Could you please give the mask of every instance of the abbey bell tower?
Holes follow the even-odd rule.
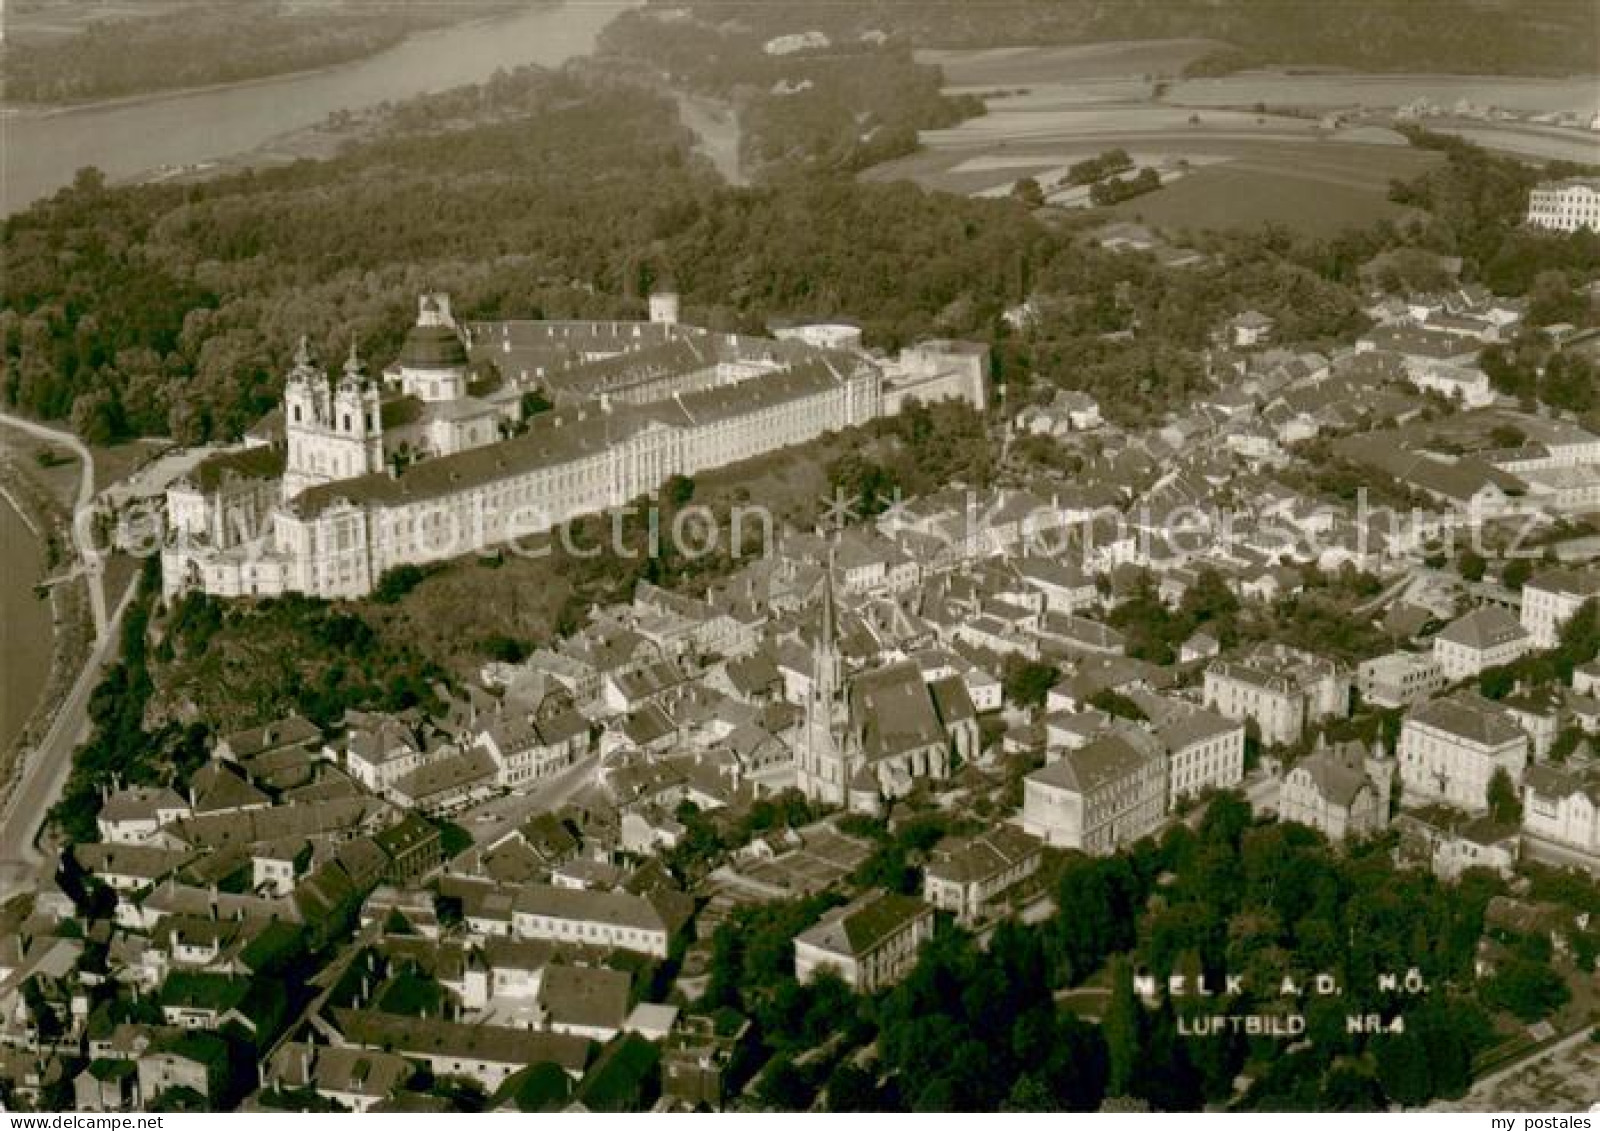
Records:
[[[384,459],[380,390],[368,377],[353,343],[336,387],[325,370],[313,363],[306,338],[302,336],[286,386],[284,404],[287,451],[282,495],[286,502],[316,484],[383,471]]]

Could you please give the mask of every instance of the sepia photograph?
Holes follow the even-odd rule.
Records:
[[[1089,1125],[1288,1112],[1393,1114],[1484,1131],[1593,1131],[1600,1116],[1600,0],[0,0],[0,1131],[204,1131],[220,1116],[323,1121],[348,1112],[409,1125],[481,1115],[821,1115],[862,1126],[877,1113],[1067,1113]]]

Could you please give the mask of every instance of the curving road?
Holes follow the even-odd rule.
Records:
[[[94,494],[94,464],[92,452],[81,440],[72,433],[51,428],[30,420],[0,411],[0,424],[15,428],[36,438],[69,447],[80,462],[80,481],[74,511],[81,511],[88,506]]]
[[[42,859],[35,843],[47,812],[65,784],[70,769],[72,752],[89,732],[88,702],[107,665],[116,657],[118,638],[116,627],[136,591],[136,578],[121,598],[106,630],[99,635],[82,670],[66,695],[45,736],[29,754],[13,790],[0,815],[0,895],[31,880]],[[93,454],[77,436],[2,412],[0,422],[40,439],[70,448],[80,461],[80,482],[74,509],[75,516],[85,513],[95,495]],[[91,599],[105,609],[104,578],[98,554],[80,543],[75,546],[91,589]]]
[[[96,642],[84,666],[58,710],[47,733],[29,755],[0,819],[0,893],[33,872],[43,859],[35,843],[47,813],[64,786],[70,771],[72,753],[89,735],[88,703],[107,666],[117,658],[119,640],[117,630],[124,612],[137,592],[138,578],[133,579],[122,596],[103,637]]]

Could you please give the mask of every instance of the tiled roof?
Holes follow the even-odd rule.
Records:
[[[533,915],[576,922],[593,922],[651,931],[672,931],[676,925],[649,899],[619,891],[594,891],[566,888],[543,884],[530,884],[517,891],[514,906],[516,914]]]
[[[1112,734],[1097,738],[1082,748],[1066,751],[1059,760],[1028,775],[1028,780],[1087,795],[1115,782],[1139,773],[1148,768],[1154,756],[1138,748],[1122,736]]]
[[[928,876],[950,882],[965,884],[982,881],[1005,871],[1030,855],[1040,851],[1040,841],[1008,824],[1000,824],[993,829],[969,838],[948,838],[936,847],[926,867]]]
[[[1243,724],[1206,709],[1197,709],[1180,715],[1158,729],[1158,734],[1169,750],[1175,752],[1199,742],[1205,741],[1243,728]]]
[[[1600,570],[1581,571],[1563,568],[1540,571],[1527,581],[1527,587],[1545,592],[1586,598],[1600,596]]]
[[[1527,632],[1516,618],[1498,606],[1484,605],[1461,617],[1439,633],[1437,639],[1471,648],[1477,651],[1486,651],[1529,636]]]
[[[931,745],[944,745],[945,732],[919,668],[914,662],[906,661],[857,678],[851,686],[855,717],[861,720],[865,730],[862,745],[869,761],[875,761]]]
[[[1368,776],[1360,762],[1337,750],[1323,750],[1312,754],[1295,765],[1290,774],[1303,774],[1307,776],[1317,793],[1326,801],[1341,808],[1349,808],[1363,787],[1369,784]]]
[[[1407,720],[1430,726],[1479,745],[1498,746],[1525,737],[1523,731],[1494,704],[1475,695],[1460,695],[1425,701],[1412,708]]]
[[[395,507],[445,496],[477,486],[560,465],[603,456],[619,441],[655,426],[690,427],[750,413],[837,387],[849,368],[821,355],[784,371],[640,406],[622,405],[608,411],[591,408],[540,413],[526,433],[503,442],[413,463],[397,474],[380,473],[309,487],[292,504],[301,516],[312,517],[342,501]]]
[[[798,940],[837,954],[852,957],[864,956],[923,916],[931,914],[931,908],[920,899],[895,893],[878,892],[868,894],[843,907],[829,913],[818,923],[798,936]]]
[[[484,1024],[469,1024],[417,1018],[368,1010],[335,1009],[331,1011],[334,1024],[349,1044],[410,1054],[519,1065],[553,1062],[569,1072],[581,1072],[589,1061],[590,1041],[575,1036]]]
[[[158,810],[188,810],[188,803],[170,788],[135,787],[118,791],[109,797],[98,814],[99,819],[111,822],[155,820]]]
[[[552,964],[544,969],[539,991],[539,1000],[553,1023],[599,1028],[620,1029],[626,1019],[631,983],[630,975],[622,971],[605,968],[591,968]]]

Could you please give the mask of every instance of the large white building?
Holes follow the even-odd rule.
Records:
[[[1169,805],[1175,805],[1181,798],[1197,796],[1206,791],[1232,788],[1243,781],[1246,733],[1243,724],[1208,710],[1198,709],[1173,717],[1156,731],[1168,753],[1169,763],[1168,769]]]
[[[1531,189],[1526,222],[1532,226],[1564,232],[1574,232],[1581,228],[1600,231],[1600,178],[1587,178],[1575,177],[1541,184]]]
[[[1386,708],[1404,706],[1430,696],[1442,689],[1446,682],[1444,668],[1435,656],[1402,651],[1397,651],[1364,661],[1357,666],[1356,683],[1365,704]]]
[[[926,342],[902,349],[896,359],[884,364],[883,406],[885,415],[896,415],[912,397],[924,403],[940,400],[963,400],[980,410],[987,406],[987,378],[990,361],[990,348],[980,343],[946,339]]]
[[[867,893],[851,903],[825,914],[820,922],[794,938],[795,979],[805,984],[824,971],[833,973],[856,992],[869,994],[898,981],[914,966],[922,943],[933,936],[934,909],[920,899],[882,891]]]
[[[172,539],[162,561],[168,593],[191,585],[222,596],[269,595],[292,591],[327,597],[360,597],[390,568],[460,555],[549,529],[576,515],[599,512],[652,492],[669,478],[761,454],[876,417],[881,412],[881,374],[866,359],[652,323],[479,327],[475,334],[482,369],[468,360],[467,333],[453,323],[443,296],[428,296],[395,366],[379,381],[368,378],[354,357],[334,382],[301,350],[286,387],[284,405],[285,457],[279,502],[267,509],[259,492],[248,493],[249,514],[219,516],[242,492],[203,491],[193,480],[178,485],[168,508]],[[548,388],[559,407],[534,418],[519,435],[502,441],[503,432],[522,428],[522,394]],[[683,352],[660,365],[634,357],[677,344]],[[586,386],[601,391],[587,403],[567,394]]]
[[[334,599],[364,597],[388,569],[456,557],[551,530],[571,518],[615,508],[656,491],[666,480],[754,457],[899,410],[909,400],[967,399],[980,406],[987,353],[965,342],[929,342],[886,365],[858,351],[820,350],[805,343],[716,333],[679,324],[672,296],[654,296],[650,322],[512,322],[461,326],[452,317],[447,296],[428,295],[395,363],[379,379],[368,376],[353,351],[336,380],[314,362],[303,344],[285,386],[282,450],[232,452],[202,465],[168,493],[168,543],[162,555],[165,593],[192,587],[220,596],[272,596],[291,591]],[[524,420],[525,406],[535,392],[556,407]]]
[[[924,869],[924,897],[934,907],[954,913],[959,921],[969,925],[980,921],[992,908],[1003,904],[1005,894],[1037,871],[1042,860],[1042,842],[1007,824],[1001,824],[976,836],[947,838],[934,849]]]
[[[1511,663],[1526,653],[1530,645],[1530,633],[1510,613],[1496,606],[1485,605],[1471,611],[1450,624],[1433,639],[1433,656],[1443,670],[1446,681],[1451,682],[1472,677],[1487,669]]]
[[[1524,583],[1521,622],[1531,637],[1533,647],[1540,649],[1554,648],[1558,643],[1561,626],[1588,600],[1600,598],[1600,571],[1581,572],[1557,567],[1537,574]]]
[[[1079,749],[1066,751],[1061,758],[1024,778],[1024,801],[1021,824],[1024,831],[1054,846],[1077,849],[1094,855],[1108,855],[1154,832],[1167,812],[1167,759],[1129,733],[1104,735]]]
[[[1591,763],[1581,766],[1540,765],[1529,768],[1524,783],[1523,806],[1523,830],[1527,835],[1579,852],[1600,863],[1600,766]]]
[[[1335,662],[1282,646],[1264,645],[1243,660],[1215,661],[1207,668],[1204,685],[1204,705],[1233,720],[1253,719],[1259,728],[1262,742],[1269,745],[1290,745],[1300,740],[1307,726],[1325,718],[1342,718],[1348,716],[1351,684],[1350,673]]]
[[[512,911],[512,930],[518,938],[626,950],[666,958],[672,939],[685,917],[682,909],[669,899],[636,895],[625,891],[581,890],[542,884],[527,884],[517,891]]]
[[[1408,808],[1439,801],[1476,814],[1488,810],[1487,789],[1496,771],[1504,768],[1514,786],[1520,784],[1528,761],[1529,741],[1525,732],[1495,704],[1475,695],[1465,694],[1423,702],[1411,710],[1403,722],[1398,748],[1403,802]]]

